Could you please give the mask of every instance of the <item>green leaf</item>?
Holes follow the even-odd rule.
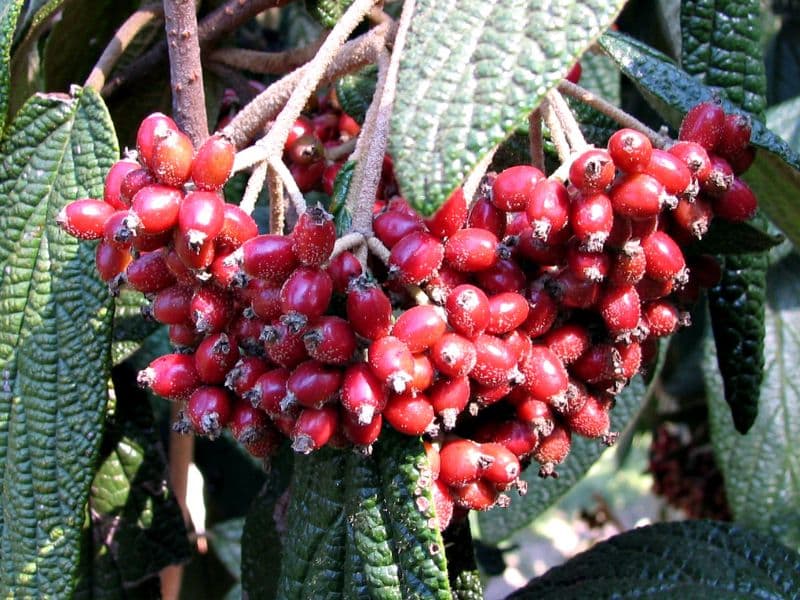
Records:
[[[397,178],[404,196],[417,210],[428,216],[443,203],[485,154],[523,123],[528,113],[540,103],[546,92],[557,84],[576,60],[613,21],[623,4],[623,0],[556,0],[545,3],[534,0],[510,2],[499,0],[440,1],[419,0],[401,60],[390,138],[390,151],[394,159]]]
[[[779,135],[788,142],[792,149],[796,151],[800,151],[800,96],[769,108],[766,114],[768,127]]]
[[[712,222],[708,232],[704,235],[702,239],[694,244],[693,248],[700,252],[714,254],[734,254],[764,252],[782,243],[785,239],[780,235],[774,235],[766,230],[767,225],[764,218],[744,223],[734,223],[718,219]]]
[[[22,36],[28,37],[32,31],[44,23],[66,0],[32,0],[24,3],[26,8],[20,16],[19,21],[15,35],[15,44],[20,42]]]
[[[334,222],[336,227],[337,235],[341,236],[349,232],[352,222],[352,216],[346,205],[347,199],[355,170],[356,161],[348,161],[342,167],[337,174],[334,182],[333,193],[327,210],[334,216]]]
[[[242,556],[241,541],[245,518],[234,518],[216,524],[207,531],[207,535],[210,546],[233,578],[238,581],[241,576],[241,562]]]
[[[0,4],[0,136],[4,130],[9,106],[8,101],[10,93],[10,72],[9,68],[11,52],[15,29],[23,0],[8,0]]]
[[[481,541],[490,545],[495,545],[527,525],[553,504],[583,478],[586,473],[597,460],[605,449],[600,441],[574,436],[570,452],[566,460],[558,468],[558,478],[540,479],[536,468],[529,468],[523,471],[522,478],[529,484],[526,495],[518,498],[514,497],[509,507],[479,513],[480,537]],[[646,383],[642,375],[637,375],[616,399],[616,403],[611,413],[612,430],[621,431],[634,421],[637,414],[651,392],[652,383],[656,378],[651,375],[650,383]]]
[[[326,449],[296,459],[278,598],[330,597],[402,599],[409,598],[451,598],[445,563],[443,542],[437,527],[429,488],[430,475],[426,457],[420,441],[385,430],[375,446],[373,456],[364,456],[352,452]]]
[[[599,40],[604,51],[614,59],[624,74],[630,77],[648,101],[670,125],[677,128],[684,114],[696,104],[713,99],[712,90],[694,79],[662,54],[619,33],[606,33]],[[753,120],[752,144],[759,149],[754,163],[744,177],[758,195],[760,206],[771,219],[796,245],[800,245],[800,203],[795,201],[800,193],[800,156],[784,141],[770,131],[759,120]],[[727,112],[742,112],[725,99],[722,104]]]
[[[352,0],[305,0],[305,6],[310,15],[325,28],[333,28],[337,22],[352,3]]]
[[[142,294],[131,290],[123,290],[115,300],[115,308],[112,341],[112,362],[116,365],[127,359],[139,349],[143,341],[161,327],[159,323],[143,318],[141,311],[142,306],[149,304]]]
[[[167,469],[165,455],[146,394],[134,385],[135,373],[131,368],[117,368],[114,374],[117,401],[115,411],[104,433],[102,461],[95,475],[89,500],[93,559],[84,575],[83,585],[92,590],[86,597],[124,597],[124,591],[148,579],[157,579],[159,571],[166,566],[187,561],[190,555],[188,537],[179,506],[166,484]]]
[[[377,68],[373,66],[368,66],[352,74],[346,75],[338,80],[335,85],[336,95],[343,110],[360,124],[363,124],[367,110],[371,103],[375,92],[377,81]]]
[[[794,598],[800,586],[800,556],[769,539],[733,525],[708,521],[687,521],[646,526],[612,537],[531,581],[525,588],[511,595],[508,599],[625,598],[702,599],[768,598],[773,599]]]
[[[721,378],[716,372],[713,348],[708,348],[706,374],[710,413],[711,435],[716,457],[724,475],[727,498],[737,522],[775,536],[785,544],[796,549],[800,549],[800,514],[796,511],[800,503],[800,455],[797,451],[797,441],[800,437],[800,391],[794,380],[794,368],[800,354],[800,317],[797,312],[797,299],[800,295],[800,279],[797,275],[800,259],[793,253],[771,268],[768,274],[767,287],[766,332],[764,358],[766,366],[758,416],[749,432],[743,436],[737,433],[727,404],[721,392]]]
[[[54,222],[63,205],[79,196],[101,196],[105,174],[119,155],[112,124],[101,99],[93,90],[76,91],[74,97],[36,95],[19,112],[0,148],[0,252],[0,368],[4,382],[0,396],[0,480],[2,484],[2,532],[0,536],[2,596],[24,597],[69,597],[76,575],[87,498],[97,456],[107,398],[113,305],[106,289],[95,273],[92,247],[68,237]]]

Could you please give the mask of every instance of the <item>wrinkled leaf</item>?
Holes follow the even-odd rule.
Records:
[[[305,0],[305,7],[310,15],[325,28],[333,28],[337,22],[352,3],[352,0]]]
[[[10,74],[9,67],[12,45],[15,29],[23,0],[10,0],[0,4],[0,135],[2,135],[5,125],[8,109],[8,102],[10,91]]]
[[[800,294],[800,258],[793,253],[769,270],[767,285],[766,333],[764,356],[765,366],[759,414],[745,437],[736,432],[729,409],[721,392],[721,380],[714,367],[715,356],[711,347],[708,352],[706,373],[712,438],[716,458],[724,475],[727,498],[737,522],[775,536],[785,544],[795,549],[800,548],[800,514],[797,509],[800,504],[800,455],[797,451],[797,441],[800,437],[800,392],[794,378],[794,371],[800,352],[800,314],[796,308]]]
[[[159,329],[161,325],[153,320],[146,319],[142,316],[141,309],[148,304],[143,295],[132,290],[124,289],[115,300],[115,309],[112,341],[112,360],[115,365],[125,360],[138,350],[145,339]]]
[[[800,586],[800,556],[770,539],[733,525],[708,521],[687,521],[646,526],[612,537],[531,581],[525,588],[511,595],[508,599],[619,598],[708,598],[723,599],[746,598],[794,599]]]
[[[210,546],[223,564],[228,572],[237,582],[241,576],[241,541],[244,524],[244,518],[236,518],[218,523],[206,531]]]
[[[377,81],[377,67],[369,66],[361,70],[338,79],[335,85],[336,94],[343,110],[360,124],[363,124],[367,110],[371,103],[375,92]]]
[[[699,242],[695,243],[694,248],[701,252],[713,254],[728,254],[761,252],[766,251],[782,243],[785,239],[780,235],[775,235],[766,230],[767,226],[764,219],[742,223],[734,223],[718,219],[713,221],[708,231]]]
[[[547,91],[558,83],[578,57],[613,22],[624,1],[602,2],[595,0],[560,0],[544,3],[532,0],[512,2],[495,0],[447,1],[420,0],[418,4],[401,60],[396,104],[393,112],[390,145],[399,184],[405,198],[418,210],[427,215],[440,206],[486,153],[523,123],[528,113],[539,104]]]
[[[113,305],[104,284],[95,275],[92,246],[69,238],[54,222],[63,205],[77,197],[102,195],[104,175],[119,153],[110,119],[99,95],[87,89],[72,96],[36,96],[20,110],[0,148],[0,228],[5,233],[0,243],[0,350],[0,369],[4,379],[0,400],[0,479],[2,483],[2,533],[0,537],[2,595],[16,597],[69,597],[76,575],[87,499],[101,437],[106,403]]]

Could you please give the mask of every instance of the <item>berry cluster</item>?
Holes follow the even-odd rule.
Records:
[[[234,151],[225,140],[214,135],[193,155],[190,143],[169,118],[156,114],[143,121],[137,140],[139,162],[119,161],[109,172],[104,200],[79,200],[68,205],[58,220],[67,231],[83,239],[99,239],[97,269],[114,288],[125,283],[152,298],[151,316],[167,326],[178,351],[158,358],[140,374],[140,382],[162,397],[185,404],[179,428],[215,438],[225,426],[255,456],[267,457],[285,435],[296,451],[307,453],[327,445],[370,449],[385,424],[408,436],[426,435],[441,526],[445,528],[454,510],[483,509],[509,501],[504,491],[525,488],[518,475],[534,459],[542,476],[556,476],[555,467],[568,456],[572,434],[613,442],[609,414],[615,396],[654,355],[656,341],[687,322],[684,308],[718,278],[719,268],[709,256],[686,258],[680,246],[704,233],[712,215],[736,221],[753,215],[756,198],[733,174],[741,170],[749,138],[741,121],[710,104],[690,111],[681,130],[681,140],[666,152],[652,147],[649,138],[628,128],[615,133],[606,149],[587,149],[570,164],[568,184],[523,164],[485,177],[471,206],[459,188],[432,217],[422,218],[399,196],[389,197],[395,184],[387,162],[373,211],[373,233],[388,251],[385,264],[374,257],[365,265],[351,251],[333,253],[337,235],[330,215],[317,206],[300,215],[290,235],[259,234],[252,219],[235,206],[225,204],[217,193],[229,175]],[[317,127],[299,119],[284,149],[293,167],[323,164]],[[342,143],[341,114],[332,130],[330,141]]]

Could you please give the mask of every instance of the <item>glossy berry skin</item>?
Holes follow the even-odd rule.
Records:
[[[580,196],[572,203],[569,220],[573,233],[585,248],[594,252],[598,252],[603,249],[603,245],[608,237],[614,224],[614,213],[610,198],[605,194],[592,194],[588,196]]]
[[[139,159],[148,169],[152,169],[154,163],[153,159],[157,141],[173,132],[178,132],[177,124],[169,117],[161,113],[154,113],[147,116],[141,123],[137,132],[136,145],[138,153]]]
[[[339,254],[330,261],[326,269],[331,278],[333,283],[334,291],[338,293],[345,293],[352,279],[362,274],[362,267],[356,256],[348,250]]]
[[[451,488],[454,504],[463,509],[481,511],[490,509],[497,503],[500,493],[492,483],[479,479],[457,488]]]
[[[566,80],[576,84],[580,81],[582,73],[582,67],[580,62],[576,62],[570,69],[567,74],[565,78]]]
[[[591,252],[586,250],[581,246],[577,244],[570,244],[567,253],[567,265],[570,271],[579,279],[592,282],[600,282],[606,279],[611,269],[611,260],[608,254],[604,252]]]
[[[474,228],[466,228],[458,231],[447,240],[444,249],[444,261],[450,267],[463,272],[475,272],[490,268],[498,261],[497,251],[498,241],[494,234],[487,230]]]
[[[571,365],[570,370],[574,376],[587,383],[595,383],[611,379],[621,375],[620,370],[620,359],[618,351],[612,345],[599,343],[593,345]]]
[[[609,139],[607,148],[616,167],[626,173],[634,173],[643,172],[650,161],[653,148],[651,142],[647,136],[640,132],[629,128],[624,128],[614,133]]]
[[[306,408],[320,408],[334,400],[339,391],[342,380],[342,374],[340,370],[314,360],[309,360],[303,362],[293,369],[286,383],[287,393],[283,401],[284,410],[296,403]]]
[[[285,396],[286,392],[286,386],[290,373],[286,368],[275,368],[267,371],[260,375],[251,389],[245,394],[245,398],[254,406],[264,411],[271,416],[279,415],[282,411],[281,402]]]
[[[101,280],[105,282],[109,282],[122,273],[128,266],[132,260],[129,250],[115,246],[103,240],[98,245],[95,252],[95,264]]]
[[[481,447],[482,452],[491,458],[492,462],[484,471],[482,476],[485,480],[502,487],[512,484],[519,476],[521,472],[521,466],[519,460],[515,454],[506,448],[503,444],[497,443],[483,443]]]
[[[732,222],[742,222],[748,220],[754,216],[757,210],[758,203],[755,195],[750,188],[744,181],[737,177],[733,180],[732,184],[728,190],[718,197],[713,199],[712,203],[714,215]]]
[[[241,246],[242,256],[242,268],[249,276],[263,279],[272,285],[282,285],[286,279],[294,270],[298,263],[297,259],[292,249],[291,239],[287,236],[267,234],[258,236],[247,241]]]
[[[632,285],[607,288],[598,302],[598,308],[609,332],[613,336],[629,333],[637,327],[641,314],[639,297],[636,288]]]
[[[588,309],[593,308],[599,298],[601,290],[601,286],[598,282],[580,278],[570,269],[563,269],[553,281],[552,287],[555,295],[558,299],[563,307],[582,309]]]
[[[470,378],[481,385],[489,387],[502,385],[508,383],[517,375],[516,371],[517,357],[506,344],[502,338],[481,333],[475,340],[474,345],[476,352],[476,362],[469,374]]]
[[[604,149],[588,149],[573,161],[569,170],[569,181],[584,194],[603,192],[613,181],[615,174],[615,165],[608,151]]]
[[[336,234],[332,216],[320,207],[312,207],[300,216],[292,232],[292,251],[301,263],[308,266],[320,266],[329,258],[335,242]]]
[[[441,243],[436,237],[424,232],[414,232],[405,236],[392,248],[389,259],[390,271],[403,285],[418,284],[430,278],[441,265],[444,254],[444,249]]]
[[[476,440],[485,443],[500,443],[508,449],[519,458],[528,456],[536,447],[539,441],[539,436],[535,429],[528,423],[515,419],[499,422],[489,422],[483,425],[476,433]]]
[[[197,348],[194,355],[196,369],[201,382],[208,384],[222,384],[225,380],[228,373],[239,359],[239,350],[236,340],[223,332],[207,336]]]
[[[711,167],[711,160],[707,151],[701,145],[694,142],[684,141],[676,143],[669,148],[668,152],[680,160],[689,170],[693,177],[700,181],[706,180],[709,174]]]
[[[288,147],[287,152],[288,159],[295,165],[308,165],[312,163],[320,161],[324,155],[324,148],[319,138],[313,134],[304,135],[296,139],[295,142]]]
[[[191,178],[198,190],[216,191],[221,189],[227,181],[232,169],[235,156],[235,147],[231,142],[219,135],[211,135],[198,149],[191,166]]]
[[[469,338],[473,338],[487,329],[490,319],[490,307],[488,298],[482,289],[470,284],[464,284],[455,288],[447,297],[445,307],[450,326],[458,332]]]
[[[392,308],[389,299],[380,287],[364,277],[359,277],[351,282],[347,295],[346,304],[346,311],[348,320],[356,333],[368,339],[375,340],[388,334],[391,328]]]
[[[373,230],[376,236],[388,249],[392,250],[397,243],[404,238],[412,233],[423,231],[425,227],[422,220],[418,215],[398,210],[387,210],[375,216],[373,222]]]
[[[643,308],[643,316],[646,321],[649,331],[649,335],[655,337],[663,337],[668,336],[675,332],[678,328],[680,323],[681,317],[676,306],[671,302],[667,300],[661,299],[646,304]]]
[[[190,349],[195,347],[199,342],[202,336],[196,332],[193,326],[186,324],[173,324],[168,326],[168,337],[172,345],[177,348],[183,348]]]
[[[306,165],[294,164],[290,165],[290,172],[294,178],[301,192],[306,193],[318,187],[321,182],[322,175],[325,168],[325,164],[324,160],[319,160]]]
[[[541,439],[539,445],[533,453],[533,458],[542,465],[540,469],[540,476],[545,477],[555,475],[554,466],[561,463],[567,456],[571,447],[571,435],[569,430],[560,426],[556,426],[551,433]]]
[[[552,431],[555,423],[555,413],[551,405],[546,402],[537,399],[529,394],[515,394],[512,403],[516,406],[517,419],[526,425],[537,434],[542,436],[547,435]],[[510,449],[520,456],[513,448]]]
[[[530,196],[538,182],[544,179],[544,174],[537,168],[527,165],[518,165],[506,169],[497,175],[492,186],[492,201],[497,208],[505,212],[516,212],[525,210]]]
[[[303,115],[300,115],[291,126],[285,143],[284,150],[287,151],[295,142],[299,138],[306,135],[313,134],[314,130],[314,126],[311,120],[307,117]]]
[[[190,304],[194,292],[191,287],[180,285],[173,285],[158,292],[153,301],[151,312],[154,319],[160,323],[165,324],[173,324],[188,323],[190,320]]]
[[[340,426],[343,434],[353,445],[368,449],[379,438],[383,423],[383,418],[381,414],[376,414],[371,422],[364,424],[359,423],[357,419],[351,414],[345,411],[340,416]]]
[[[106,176],[104,186],[104,201],[118,210],[126,210],[130,205],[130,197],[124,199],[121,194],[121,189],[122,183],[126,175],[131,172],[140,168],[139,163],[131,160],[119,160],[112,165]]]
[[[285,368],[292,369],[309,357],[303,341],[304,329],[295,330],[280,319],[272,325],[264,328],[261,338],[264,343],[268,358],[273,362]]]
[[[230,420],[232,413],[232,399],[228,391],[221,387],[215,386],[203,386],[194,391],[187,402],[186,414],[195,433],[213,439],[219,436],[224,428]]]
[[[426,353],[413,354],[414,360],[414,366],[412,378],[410,385],[412,391],[420,392],[425,391],[433,384],[434,376],[435,375],[433,365]]]
[[[284,314],[298,313],[306,318],[306,322],[314,320],[322,315],[327,310],[333,291],[332,280],[325,270],[314,267],[297,267],[283,285],[280,292],[281,310]]]
[[[191,321],[199,332],[211,334],[223,331],[233,316],[234,308],[232,300],[228,294],[216,287],[206,286],[196,290],[190,302],[190,317]]]
[[[556,321],[559,311],[559,307],[554,297],[542,286],[535,283],[530,286],[526,294],[528,302],[529,308],[528,316],[519,328],[526,333],[532,338],[537,338],[547,333]]]
[[[672,280],[681,275],[686,265],[682,251],[675,241],[666,233],[662,231],[657,231],[641,240],[646,260],[646,275],[652,279],[659,281]]]
[[[240,402],[234,402],[229,426],[232,435],[238,442],[246,445],[255,441],[262,436],[269,425],[268,417],[263,412],[258,410],[248,403]]]
[[[568,385],[568,376],[564,365],[558,356],[547,346],[535,344],[528,355],[518,367],[525,378],[522,387],[534,397],[543,401],[550,401],[555,397],[564,393]]]
[[[291,433],[292,449],[296,452],[307,454],[326,445],[337,430],[339,418],[336,408],[332,406],[325,406],[319,409],[306,408],[301,411],[295,423]]]
[[[441,416],[446,429],[450,429],[455,426],[456,418],[466,407],[470,399],[471,386],[468,377],[442,378],[434,384],[426,393],[437,415]]]
[[[140,386],[147,387],[154,393],[166,399],[175,401],[187,399],[200,384],[199,377],[196,370],[193,356],[184,354],[165,354],[152,361],[149,366],[138,374],[137,381]]]
[[[541,179],[530,193],[525,209],[525,213],[533,229],[535,236],[541,239],[546,239],[550,232],[556,232],[562,230],[566,225],[568,221],[570,206],[569,196],[565,185],[559,181],[555,180]]]
[[[495,295],[510,292],[517,292],[523,289],[528,281],[525,273],[518,263],[518,262],[512,259],[499,259],[493,266],[474,274],[475,283],[485,292],[490,295]]]
[[[718,144],[724,127],[725,115],[721,106],[713,102],[704,102],[693,107],[685,116],[681,124],[679,135],[679,140],[692,141],[698,143],[708,151],[714,150]]]
[[[142,232],[149,234],[156,234],[169,231],[177,224],[182,198],[181,192],[175,188],[162,185],[154,185],[145,187],[138,191],[132,200],[131,207],[138,217],[140,221]]]
[[[523,295],[516,292],[505,292],[491,296],[488,300],[489,321],[485,330],[491,334],[504,334],[512,331],[524,323],[528,316],[529,310],[527,299]]]
[[[174,228],[172,236],[173,248],[176,254],[188,270],[193,271],[207,270],[213,263],[216,257],[216,245],[213,239],[208,239],[199,243],[191,243],[189,239],[181,233],[180,228]],[[227,275],[232,277],[238,274],[238,265],[234,255],[227,255],[224,259],[225,264],[219,266],[218,270],[226,271],[230,268],[233,272]]]
[[[404,343],[411,352],[415,354],[427,350],[446,332],[447,324],[441,316],[440,311],[430,305],[419,305],[406,310],[399,316],[392,329],[392,335]]]
[[[725,115],[721,136],[716,146],[715,151],[730,161],[730,158],[739,154],[747,148],[750,142],[752,127],[750,119],[746,116],[740,114],[733,113]]]
[[[504,212],[499,209],[487,199],[480,199],[474,203],[470,210],[467,220],[467,227],[486,230],[494,234],[497,239],[501,239],[504,237],[506,228],[506,216]]]
[[[466,221],[468,210],[467,203],[463,193],[463,189],[459,186],[450,196],[440,208],[430,217],[425,220],[425,224],[432,235],[442,238],[446,238],[452,235],[462,227]]]
[[[615,214],[635,220],[643,220],[657,216],[661,210],[662,197],[665,193],[663,184],[655,178],[647,174],[642,173],[625,176],[616,183],[610,194],[611,204]]]
[[[430,355],[433,364],[442,374],[452,377],[458,377],[467,375],[475,365],[477,358],[477,352],[474,344],[464,337],[455,333],[446,333],[432,346]]]
[[[356,363],[347,367],[344,373],[341,390],[341,404],[344,409],[355,418],[359,424],[365,425],[373,421],[375,416],[382,412],[387,402],[387,394],[381,381],[366,363]]]
[[[216,193],[204,191],[195,191],[186,195],[180,204],[178,215],[178,228],[181,234],[191,247],[200,247],[203,242],[215,239],[223,227],[225,211],[223,199]]]
[[[565,365],[569,365],[580,357],[589,348],[591,341],[590,335],[588,329],[582,325],[575,323],[567,323],[557,328],[553,329],[545,336],[543,341],[561,360]]]
[[[149,167],[160,183],[169,186],[178,187],[187,181],[191,173],[193,158],[193,146],[189,136],[177,130],[170,130],[163,136],[157,137],[154,142],[153,151]]]
[[[73,201],[60,210],[56,220],[59,226],[70,235],[79,239],[88,240],[103,238],[105,222],[116,212],[112,205],[100,200],[86,198]]]
[[[414,371],[414,356],[404,343],[394,336],[386,336],[374,341],[369,348],[368,355],[368,362],[373,372],[386,387],[396,393],[401,393],[410,387]]]
[[[610,418],[608,408],[606,404],[602,402],[594,395],[589,395],[586,402],[580,410],[568,417],[567,422],[572,433],[589,438],[598,438],[607,435],[610,429]]]
[[[354,331],[349,322],[341,317],[333,316],[321,316],[303,336],[303,341],[309,356],[325,364],[340,365],[347,364],[353,357],[357,347],[357,343]]]
[[[382,413],[385,420],[397,431],[406,435],[413,436],[423,435],[432,425],[435,417],[433,408],[425,395],[421,393],[415,395],[409,392],[391,397]]]
[[[225,203],[223,207],[223,224],[221,229],[217,235],[216,241],[234,249],[239,248],[244,242],[257,236],[258,234],[258,227],[254,219],[244,211],[236,205]]]
[[[125,278],[128,285],[140,292],[147,294],[157,292],[175,283],[175,278],[166,265],[163,252],[155,251],[142,254],[129,264],[125,272]]]
[[[654,149],[652,153],[651,159],[645,170],[646,173],[660,182],[663,186],[666,193],[672,195],[676,195],[683,194],[689,187],[691,183],[692,173],[680,158],[668,152],[658,149]]]
[[[157,180],[149,169],[143,168],[139,168],[131,171],[125,175],[120,185],[120,199],[128,206],[130,206],[132,199],[138,191],[145,187],[158,184]]]
[[[491,457],[484,453],[480,444],[468,439],[455,439],[444,444],[439,453],[440,464],[439,479],[451,487],[460,487],[477,480],[490,465],[492,461]]]
[[[240,398],[245,398],[246,394],[255,386],[258,380],[269,368],[267,362],[261,358],[256,356],[244,356],[237,361],[232,369],[231,368],[225,378],[225,386]]]

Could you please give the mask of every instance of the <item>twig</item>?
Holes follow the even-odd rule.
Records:
[[[83,86],[100,91],[104,85],[114,66],[138,33],[150,22],[157,19],[163,19],[164,12],[161,4],[155,3],[144,6],[133,13],[120,27],[104,50]]]
[[[639,131],[647,136],[656,147],[663,148],[667,147],[673,142],[670,138],[655,131],[634,117],[619,108],[599,97],[582,87],[565,80],[560,83],[558,88],[561,93],[579,100],[592,107],[621,125]]]
[[[572,112],[567,103],[557,90],[552,90],[546,95],[549,101],[563,127],[569,145],[572,152],[582,152],[588,145]]]
[[[243,146],[263,128],[265,123],[274,118],[286,103],[298,81],[306,75],[308,64],[285,76],[267,88],[237,114],[224,130],[224,134],[239,147]],[[386,40],[390,39],[394,32],[390,25],[377,27],[347,43],[342,47],[332,64],[328,66],[322,78],[323,82],[331,81],[373,63]],[[251,166],[260,160],[261,151],[251,147],[238,153],[233,171],[238,171]]]
[[[252,214],[261,191],[263,189],[265,181],[267,177],[268,166],[266,162],[256,165],[249,178],[239,207],[248,214]]]
[[[227,33],[236,29],[243,23],[266,9],[284,4],[288,0],[229,0],[206,16],[198,25],[198,38],[202,49],[206,48]],[[121,87],[132,83],[151,73],[167,56],[167,42],[162,41],[143,54],[129,67],[106,83],[102,90],[102,95],[107,98],[117,92]]]
[[[356,146],[357,138],[352,138],[336,146],[325,148],[325,157],[327,160],[334,161],[347,157],[353,152]]]
[[[208,136],[208,130],[199,43],[194,0],[164,0],[165,25],[168,43],[173,114],[177,122],[190,138],[196,149]]]
[[[330,256],[331,260],[343,252],[348,251],[355,247],[365,243],[365,238],[361,233],[355,232],[350,232],[336,240],[335,244]]]
[[[270,233],[275,234],[282,234],[285,226],[285,212],[286,204],[283,183],[274,168],[268,166],[267,173],[267,183],[269,194],[269,202],[270,210],[269,219]]]
[[[291,173],[281,159],[278,158],[273,160],[268,161],[270,166],[275,170],[278,177],[282,180],[294,208],[298,216],[306,212],[307,209],[305,199]]]
[[[388,264],[390,256],[390,252],[382,242],[373,236],[368,236],[366,239],[368,248],[371,253],[378,258],[385,264]]]
[[[529,118],[529,145],[532,165],[545,173],[545,160],[542,131],[542,111],[538,108],[530,113]]]
[[[547,99],[544,100],[541,106],[542,113],[544,121],[549,130],[550,136],[555,146],[561,163],[565,163],[569,162],[570,156],[570,151],[563,127],[553,107]]]
[[[221,48],[216,50],[209,56],[210,60],[238,69],[243,69],[254,73],[265,74],[284,74],[290,72],[311,60],[319,49],[327,35],[327,30],[314,42],[304,47],[292,49],[281,52],[265,52],[236,48]]]

